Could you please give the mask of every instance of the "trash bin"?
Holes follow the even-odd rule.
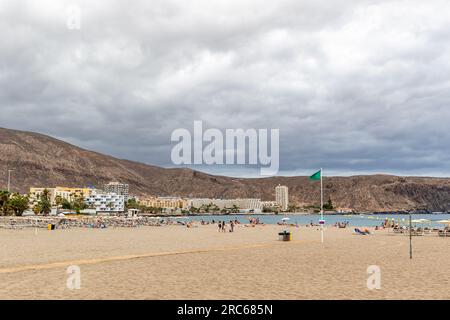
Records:
[[[292,236],[290,232],[286,231],[284,231],[279,233],[279,240],[282,241],[290,241],[292,240]]]
[[[55,224],[48,224],[47,228],[49,229],[47,230],[55,230]]]

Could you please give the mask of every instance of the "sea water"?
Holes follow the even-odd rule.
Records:
[[[235,215],[231,214],[229,215],[193,215],[186,218],[187,220],[196,221],[224,221],[237,220],[241,223],[249,223],[249,217],[258,218],[263,224],[277,224],[284,218],[290,218],[285,222],[292,224],[306,225],[311,223],[318,224],[321,215],[297,214],[241,214]],[[361,227],[365,226],[370,227],[381,226],[386,219],[390,220],[394,219],[396,223],[399,222],[403,225],[409,224],[409,215],[405,214],[354,214],[350,215],[324,215],[325,225],[332,225],[336,223],[341,223],[348,222],[349,226]],[[450,220],[450,214],[444,214],[412,214],[411,216],[412,220],[425,219],[430,220],[430,222],[420,223],[411,223],[416,226],[429,227],[444,227],[444,225],[436,221],[442,220]]]

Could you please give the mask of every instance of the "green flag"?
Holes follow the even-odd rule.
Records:
[[[318,171],[309,177],[310,180],[320,180],[321,178],[321,170]]]

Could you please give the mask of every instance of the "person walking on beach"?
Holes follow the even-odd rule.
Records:
[[[222,232],[226,232],[225,228],[226,226],[226,225],[225,221],[222,221]]]
[[[234,232],[234,222],[232,221],[230,221],[230,232]]]
[[[221,232],[222,228],[221,222],[219,220],[218,225],[218,232]]]

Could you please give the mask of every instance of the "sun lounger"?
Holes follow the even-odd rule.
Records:
[[[439,230],[438,232],[438,236],[443,237],[450,237],[450,232],[446,230]]]
[[[421,230],[417,230],[414,229],[411,231],[411,235],[414,236],[423,236],[424,234],[425,233]],[[409,235],[409,232],[408,233]]]
[[[365,231],[363,231],[358,228],[355,228],[354,230],[355,234],[360,235],[369,235],[370,233],[371,232]]]

